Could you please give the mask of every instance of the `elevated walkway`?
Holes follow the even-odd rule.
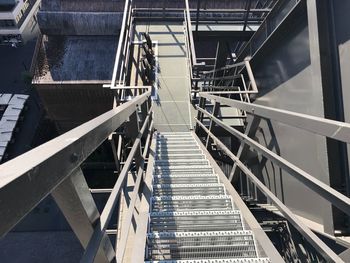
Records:
[[[192,125],[191,121],[190,86],[190,80],[188,68],[186,60],[186,51],[185,44],[184,27],[182,23],[175,22],[149,23],[142,23],[140,22],[135,25],[135,40],[139,41],[143,41],[142,32],[148,32],[155,46],[155,52],[158,68],[156,75],[156,86],[157,99],[154,108],[154,117],[155,127],[158,131],[169,132],[174,132],[189,131]],[[134,63],[138,63],[141,52],[141,45],[135,45],[134,50]],[[138,75],[135,73],[131,85],[139,85],[140,78],[134,77]]]

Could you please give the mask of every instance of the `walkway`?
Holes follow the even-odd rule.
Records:
[[[158,100],[154,107],[155,128],[159,131],[165,132],[169,131],[174,132],[189,131],[192,125],[191,123],[190,108],[191,106],[189,98],[190,82],[188,69],[186,59],[186,55],[184,29],[182,23],[164,23],[160,24],[155,23],[149,24],[137,24],[135,32],[136,36],[135,39],[142,40],[141,33],[148,31],[153,42],[158,42],[156,50],[159,68],[158,71]],[[134,54],[140,54],[135,44]],[[136,85],[140,83],[131,83],[131,85]]]

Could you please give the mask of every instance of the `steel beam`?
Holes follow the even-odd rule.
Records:
[[[85,249],[93,233],[95,223],[99,220],[100,215],[98,211],[83,174],[80,168],[77,168],[51,193],[54,199],[67,220],[72,229],[78,238]],[[99,248],[95,262],[111,262],[115,255],[115,253],[111,243],[106,235],[104,236],[105,242],[105,246]]]
[[[2,220],[0,227],[0,236],[4,235],[12,228],[28,213],[84,161],[108,136],[124,123],[135,110],[135,105],[143,103],[150,95],[149,91],[116,108],[111,110],[88,122],[44,144],[0,166],[0,217]]]

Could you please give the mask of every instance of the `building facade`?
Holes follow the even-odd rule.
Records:
[[[28,41],[34,34],[33,34],[36,28],[37,22],[36,15],[40,7],[40,0],[0,0],[0,45],[16,45],[20,43]]]

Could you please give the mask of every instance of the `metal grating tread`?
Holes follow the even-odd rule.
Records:
[[[219,183],[219,181],[218,177],[213,174],[182,174],[168,175],[164,174],[162,175],[155,175],[153,179],[154,179],[153,183],[156,184],[208,184]]]
[[[232,202],[230,196],[220,195],[222,196],[166,196],[152,197],[151,200],[152,212],[169,211],[175,211],[198,210],[232,210],[233,208]]]
[[[169,160],[187,159],[185,160],[192,159],[203,159],[206,157],[201,153],[190,153],[184,154],[186,153],[178,154],[165,153],[161,154],[157,154],[155,158],[156,160],[171,159]]]
[[[153,259],[157,260],[169,256],[173,259],[209,258],[226,257],[257,257],[253,236],[251,231],[207,231],[205,232],[155,232],[147,234],[149,256]]]
[[[213,184],[161,184],[157,184],[153,185],[153,191],[155,196],[164,195],[168,196],[171,195],[176,196],[174,195],[191,196],[197,196],[220,195],[225,195],[225,189],[223,185],[219,183],[215,183]]]
[[[153,172],[152,196],[150,200],[150,207],[146,251],[146,262],[221,263],[266,263],[271,261],[266,258],[259,258],[253,234],[251,230],[246,231],[240,211],[235,209],[231,196],[227,195],[225,187],[220,181],[218,175],[216,174],[191,133],[161,133],[156,136],[157,144]]]
[[[271,263],[271,260],[267,258],[235,258],[231,259],[210,259],[190,260],[169,260],[151,261],[145,261],[145,263]]]
[[[205,159],[177,159],[175,160],[163,159],[161,160],[156,160],[155,163],[156,166],[183,166],[192,165],[190,166],[199,165],[208,165],[208,161]]]
[[[151,231],[171,231],[175,232],[184,231],[182,232],[191,231],[201,232],[204,231],[243,230],[244,228],[242,222],[240,211],[236,210],[230,211],[201,211],[179,212],[156,212],[150,214],[151,221],[150,226]]]

